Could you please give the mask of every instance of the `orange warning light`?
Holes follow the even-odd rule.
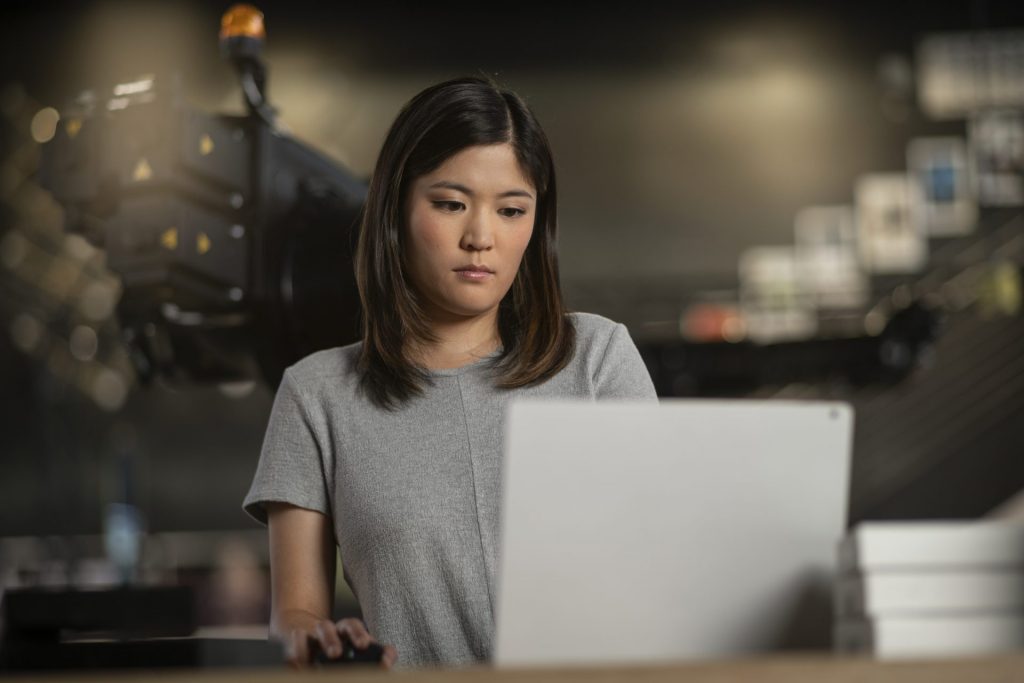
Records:
[[[235,37],[248,37],[261,40],[265,38],[265,33],[263,13],[254,6],[242,3],[234,5],[222,16],[219,38],[222,40]]]

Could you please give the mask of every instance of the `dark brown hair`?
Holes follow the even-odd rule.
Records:
[[[359,365],[361,387],[377,405],[390,409],[421,393],[423,384],[430,381],[429,373],[409,359],[410,342],[435,342],[416,292],[403,267],[404,211],[407,190],[415,179],[436,169],[450,157],[469,146],[510,143],[525,175],[530,179],[538,193],[533,231],[514,282],[498,307],[498,331],[504,348],[494,363],[497,387],[516,388],[546,381],[567,365],[575,350],[575,332],[564,304],[560,285],[556,248],[557,226],[557,197],[554,166],[548,140],[532,112],[518,96],[482,78],[466,77],[431,86],[414,96],[400,112],[387,135],[372,176],[360,226],[356,263],[356,275],[362,308],[363,345]]]

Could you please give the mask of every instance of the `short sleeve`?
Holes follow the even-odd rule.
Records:
[[[596,399],[643,399],[657,401],[657,395],[648,370],[638,350],[624,325],[617,323],[614,327],[601,361],[598,366],[595,377]]]
[[[262,525],[267,523],[266,502],[282,502],[321,512],[330,515],[330,511],[323,462],[323,450],[314,423],[310,418],[310,409],[290,371],[286,371],[276,394],[253,481],[242,505],[245,511]]]

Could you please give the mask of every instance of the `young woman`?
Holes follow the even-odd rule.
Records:
[[[271,635],[285,641],[293,666],[307,665],[313,644],[333,656],[345,638],[361,649],[377,638],[385,645],[384,665],[454,665],[485,660],[491,651],[498,536],[503,411],[511,400],[523,397],[633,398],[657,400],[650,377],[625,327],[597,315],[566,313],[560,288],[556,254],[556,182],[549,144],[536,119],[520,98],[482,79],[465,78],[434,85],[415,96],[400,113],[388,133],[370,183],[355,263],[363,311],[363,341],[313,354],[288,369],[278,390],[255,477],[244,509],[269,527],[272,585]],[[345,576],[367,620],[331,621],[337,543]]]

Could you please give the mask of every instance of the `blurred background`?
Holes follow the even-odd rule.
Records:
[[[570,306],[626,323],[662,396],[829,398],[851,401],[857,414],[849,520],[964,518],[1012,514],[1024,482],[1024,321],[1020,301],[1024,242],[1024,6],[1014,2],[718,2],[597,4],[520,2],[511,5],[393,2],[326,4],[292,0],[260,3],[266,22],[266,93],[290,147],[254,124],[236,73],[217,45],[224,2],[4,3],[0,28],[0,586],[109,585],[130,574],[136,581],[192,583],[205,596],[203,623],[261,623],[267,615],[265,532],[242,513],[281,365],[317,347],[317,338],[256,348],[272,337],[289,268],[265,266],[279,252],[301,265],[289,236],[312,214],[336,233],[372,168],[387,128],[403,103],[430,83],[465,74],[485,74],[524,96],[540,119],[554,148],[560,191],[560,252],[563,284]],[[181,221],[151,228],[169,255],[195,237],[197,255],[229,253],[213,267],[133,261],[108,236],[161,211],[165,196],[192,197],[189,210],[167,204]],[[123,162],[127,179],[146,187],[112,207],[99,171],[47,162],[46,150],[78,150],[76,140]],[[195,169],[234,142],[246,150],[212,171],[165,171],[182,182],[162,185],[159,158],[143,151],[196,133]],[[182,126],[165,133],[146,107],[185,113]],[[247,250],[222,253],[216,227]],[[76,135],[103,118],[111,123],[93,138]],[[301,180],[312,168],[330,179],[319,185]],[[58,184],[74,176],[92,185]],[[224,300],[206,297],[216,284]]]

